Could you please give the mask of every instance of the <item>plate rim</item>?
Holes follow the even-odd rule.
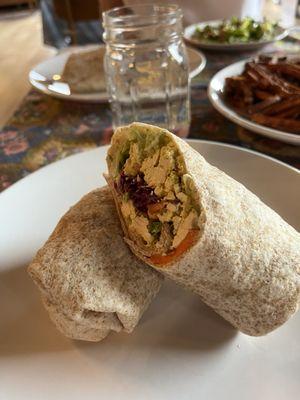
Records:
[[[224,116],[238,125],[242,126],[264,136],[269,137],[274,139],[274,135],[282,135],[282,138],[276,137],[276,139],[290,143],[296,145],[300,146],[300,135],[292,133],[282,131],[259,124],[252,121],[240,115],[235,111],[227,105],[225,103],[220,95],[220,91],[224,88],[224,83],[222,88],[218,91],[213,88],[214,83],[218,80],[219,76],[223,74],[226,70],[230,70],[244,65],[252,59],[247,57],[247,59],[238,61],[231,64],[223,68],[214,74],[209,83],[207,91],[208,97],[210,101],[214,108],[218,111]]]
[[[217,43],[207,43],[196,40],[191,38],[191,36],[197,26],[204,26],[210,24],[218,23],[224,21],[221,19],[216,19],[214,20],[210,20],[202,21],[195,23],[189,25],[185,27],[184,32],[184,39],[189,43],[200,48],[211,50],[220,50],[224,51],[229,50],[236,51],[244,49],[246,50],[249,49],[263,47],[267,45],[275,42],[284,38],[288,35],[288,30],[279,25],[281,32],[272,39],[261,41],[253,41],[245,43],[242,42],[238,43],[223,43],[225,44]]]
[[[32,87],[40,92],[55,98],[58,98],[63,100],[80,102],[93,103],[108,103],[109,101],[108,95],[106,90],[102,92],[86,93],[82,94],[78,93],[74,93],[69,95],[63,94],[55,91],[51,91],[42,81],[40,82],[35,79],[32,75],[37,68],[41,67],[49,61],[49,59],[54,59],[60,57],[64,57],[73,53],[84,51],[90,48],[96,49],[97,47],[101,48],[105,48],[105,44],[89,44],[91,45],[75,46],[68,47],[35,65],[28,73],[28,80]],[[207,62],[207,58],[202,51],[191,46],[186,45],[186,52],[198,53],[200,62],[198,66],[193,70],[189,72],[189,78],[190,80],[194,78],[203,71],[206,66]]]
[[[265,154],[258,151],[235,145],[229,143],[213,141],[205,139],[186,138],[185,141],[188,143],[202,143],[219,147],[231,148],[237,150],[257,156],[272,162],[286,168],[292,172],[300,176],[300,172],[297,168],[286,163],[271,156]],[[51,168],[53,165],[63,163],[66,159],[81,156],[84,154],[101,149],[106,150],[111,144],[105,144],[91,149],[85,150],[79,153],[71,154],[63,158],[43,166],[15,182],[0,193],[0,199],[3,194],[8,192],[16,186],[23,183],[23,181],[29,179],[34,174],[42,173],[46,169]]]
[[[194,78],[202,72],[205,68],[207,63],[207,59],[205,55],[202,51],[191,46],[186,45],[186,48],[187,52],[198,53],[201,59],[201,63],[192,71],[189,74],[189,79],[193,79]]]
[[[257,156],[264,158],[288,168],[289,169],[297,173],[298,174],[300,174],[300,170],[293,166],[286,163],[285,162],[278,159],[269,155],[259,152],[259,151],[240,146],[220,141],[215,141],[204,139],[187,138],[187,142],[201,142],[209,144],[214,144],[221,145],[221,147],[227,147],[239,150],[241,150],[247,153],[250,153]]]

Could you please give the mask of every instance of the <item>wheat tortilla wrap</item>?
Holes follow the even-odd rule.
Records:
[[[94,191],[86,195],[63,216],[46,243],[38,252],[28,269],[30,275],[41,291],[43,302],[57,328],[65,335],[74,339],[97,341],[102,339],[111,331],[119,331],[131,332],[138,323],[140,318],[159,290],[162,282],[161,274],[146,265],[133,255],[124,241],[114,202],[107,186]]]
[[[275,212],[241,184],[210,164],[184,141],[164,129],[144,124],[134,123],[115,130],[107,157],[108,179],[118,210],[127,243],[138,257],[170,278],[201,296],[202,300],[239,330],[247,334],[257,336],[266,334],[283,324],[298,309],[300,285],[300,235]]]

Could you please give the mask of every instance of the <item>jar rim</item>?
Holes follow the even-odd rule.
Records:
[[[136,5],[128,6],[116,7],[102,13],[104,27],[118,27],[131,26],[148,25],[152,25],[160,23],[171,23],[174,19],[182,18],[183,14],[181,8],[175,4],[144,3]]]

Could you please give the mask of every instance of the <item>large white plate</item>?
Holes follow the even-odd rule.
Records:
[[[265,136],[295,145],[300,145],[300,134],[295,134],[282,131],[261,125],[241,116],[223,101],[223,95],[226,78],[238,75],[242,73],[244,69],[245,63],[250,60],[244,60],[232,64],[216,73],[210,82],[208,89],[208,96],[212,104],[219,112],[232,121],[241,126],[255,132]]]
[[[193,37],[194,34],[197,27],[202,28],[208,25],[216,26],[220,24],[223,20],[210,20],[212,21],[207,21],[193,24],[186,27],[184,31],[184,38],[186,41],[188,43],[204,50],[225,51],[251,51],[258,50],[264,47],[269,44],[273,43],[278,40],[282,39],[288,35],[289,31],[282,28],[278,26],[276,34],[273,39],[269,40],[263,40],[255,41],[244,43],[243,42],[231,44],[227,43],[219,43],[207,42],[199,40]],[[227,3],[224,3],[225,8]]]
[[[0,400],[80,400],[84,399],[95,400],[174,400],[207,399],[254,400],[283,400],[299,398],[300,386],[299,374],[300,368],[300,312],[282,327],[265,337],[253,338],[237,332],[193,295],[170,283],[165,283],[159,295],[145,314],[139,326],[133,334],[112,334],[100,344],[74,342],[61,336],[51,324],[41,304],[37,290],[24,269],[36,251],[44,242],[62,214],[85,193],[105,183],[101,175],[105,170],[105,160],[106,146],[94,150],[70,157],[41,169],[15,184],[0,194]],[[270,158],[231,146],[207,142],[193,141],[192,145],[204,155],[208,160],[245,184],[276,210],[296,228],[300,229],[300,175],[296,170]]]
[[[106,91],[100,92],[79,94],[72,92],[67,82],[57,81],[53,80],[53,76],[57,75],[61,76],[65,65],[71,53],[77,51],[75,52],[85,51],[89,49],[95,49],[105,46],[93,45],[85,46],[65,49],[64,51],[42,62],[34,67],[29,73],[29,80],[32,86],[44,93],[57,98],[83,102],[108,102],[108,95]],[[189,60],[190,78],[192,79],[202,71],[206,64],[206,59],[203,53],[194,49],[187,47],[187,55]]]

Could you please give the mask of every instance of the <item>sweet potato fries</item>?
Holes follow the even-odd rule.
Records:
[[[290,60],[285,57],[275,57],[261,56],[257,59],[246,63],[243,73],[237,76],[226,78],[224,93],[225,101],[235,108],[237,112],[255,122],[269,127],[288,132],[300,134],[300,60]]]

